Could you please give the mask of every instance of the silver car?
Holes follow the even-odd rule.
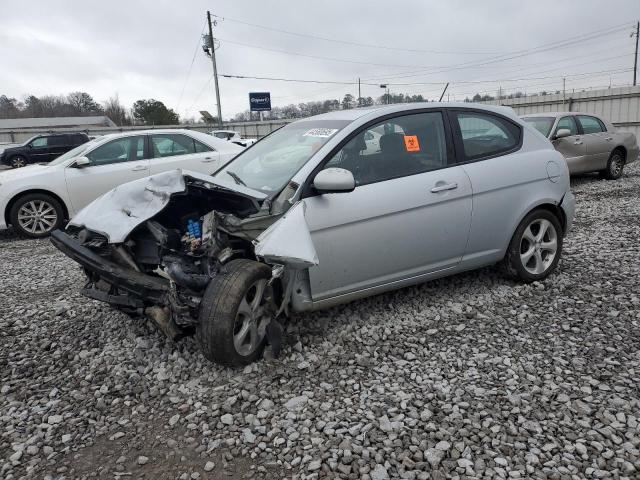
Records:
[[[269,135],[210,176],[182,170],[167,172],[120,186],[92,203],[72,219],[66,231],[53,232],[52,241],[60,250],[83,266],[88,279],[82,293],[132,313],[145,313],[172,339],[194,332],[206,358],[226,364],[243,365],[258,359],[267,342],[277,351],[282,330],[278,319],[292,312],[310,311],[500,262],[504,264],[507,273],[526,282],[542,280],[556,268],[562,252],[563,237],[573,221],[574,205],[566,163],[546,139],[507,108],[445,103],[423,103],[338,111],[293,122]]]
[[[524,116],[523,120],[531,125],[550,140],[554,146],[566,159],[570,173],[575,174],[591,172],[600,172],[601,176],[607,179],[618,179],[622,175],[624,166],[635,161],[638,157],[639,148],[634,134],[627,132],[618,132],[610,122],[600,117],[590,114],[562,112],[542,113]]]

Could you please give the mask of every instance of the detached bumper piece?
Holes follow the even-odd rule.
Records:
[[[94,286],[87,286],[81,291],[85,296],[115,305],[138,308],[151,304],[164,304],[170,289],[169,282],[165,279],[148,275],[121,266],[95,253],[88,248],[83,246],[80,242],[62,231],[56,230],[51,235],[51,241],[56,248],[73,260],[83,266]],[[100,279],[113,287],[118,294],[109,293],[101,289],[95,288],[95,285]]]

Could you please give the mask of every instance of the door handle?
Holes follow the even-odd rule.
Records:
[[[574,140],[574,145],[581,145],[583,142],[580,140],[576,140],[575,142]]]
[[[605,140],[608,141],[612,141],[613,139],[613,137],[605,137]]]
[[[202,161],[202,163],[210,163],[216,160],[214,159],[216,158],[209,157],[205,157]]]
[[[142,171],[147,169],[147,167],[145,166],[140,165],[140,166],[133,167],[131,171]]]
[[[432,193],[436,193],[444,191],[456,189],[459,185],[455,182],[451,183],[437,186],[432,188],[431,191]]]

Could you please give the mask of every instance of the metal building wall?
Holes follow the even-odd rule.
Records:
[[[518,115],[523,116],[527,114],[549,112],[566,111],[588,113],[599,115],[610,121],[621,131],[630,131],[640,138],[640,86],[578,92],[566,92],[564,98],[562,94],[557,94],[541,96],[532,96],[510,99],[495,100],[481,103],[513,107]]]

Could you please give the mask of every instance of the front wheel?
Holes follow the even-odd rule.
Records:
[[[535,210],[527,215],[521,222],[513,236],[507,251],[504,261],[507,272],[512,276],[526,282],[541,281],[554,271],[559,261],[562,250],[562,230],[558,218],[552,213],[546,210]]]
[[[246,365],[260,358],[266,342],[266,327],[273,318],[276,311],[273,290],[269,283],[272,273],[269,267],[256,261],[244,259],[236,259],[226,264],[207,286],[200,305],[199,320],[196,330],[196,338],[206,359],[223,364],[234,366]]]
[[[20,155],[16,155],[10,159],[9,163],[12,168],[19,168],[23,167],[27,165],[27,161],[26,158]]]
[[[47,236],[54,230],[62,227],[64,223],[64,211],[60,203],[50,195],[38,193],[25,195],[17,200],[13,205],[10,212],[10,219],[13,226],[19,234],[32,238],[41,238]]]

